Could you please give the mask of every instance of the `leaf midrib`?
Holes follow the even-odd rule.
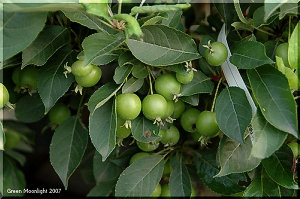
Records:
[[[132,41],[145,44],[154,46],[160,48],[167,49],[169,51],[173,51],[178,52],[184,54],[198,55],[198,53],[196,52],[192,52],[180,50],[166,47],[157,45],[155,44],[149,43],[142,41],[135,40],[131,39],[128,40],[131,41]]]
[[[132,188],[132,189],[129,190],[129,193],[128,191],[126,196],[130,196],[127,194],[130,194],[141,181],[143,181],[146,176],[148,176],[149,173],[153,171],[156,166],[157,168],[157,166],[161,161],[163,157],[161,157],[159,161],[154,165],[150,171],[149,171],[138,181],[137,182]]]
[[[277,110],[281,113],[280,114],[284,119],[286,123],[287,121],[288,126],[292,129],[293,129],[290,124],[287,120],[287,118],[285,117],[282,116],[284,116],[281,111],[281,110],[276,102],[270,92],[266,84],[265,83],[257,70],[258,69],[254,69],[257,74],[257,75],[261,81],[268,93],[272,100],[276,106]],[[288,133],[290,133],[289,131]]]
[[[64,27],[63,31],[62,31],[49,41],[46,45],[33,55],[33,57],[29,58],[27,62],[22,64],[25,66],[29,64],[27,63],[29,63],[33,60],[38,56],[41,55],[39,54],[51,45],[49,44],[53,44],[51,43],[62,35],[67,31],[69,30],[65,28]],[[60,46],[64,45],[64,43],[62,44],[60,44]],[[29,48],[31,47],[30,45]]]
[[[48,102],[47,105],[49,106],[47,106],[49,109],[50,105],[50,101],[52,101],[48,99],[51,99],[52,89],[53,87],[54,77],[57,73],[57,72],[60,68],[62,64],[65,60],[72,52],[71,50],[67,55],[64,56],[62,60],[58,65],[58,66],[55,71],[51,77],[50,92],[47,94],[49,94],[47,98],[46,98]]]

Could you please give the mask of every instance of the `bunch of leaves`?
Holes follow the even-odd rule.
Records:
[[[162,177],[164,158],[170,158],[173,170],[169,179],[169,183],[171,196],[190,196],[192,187],[186,164],[192,156],[198,179],[215,192],[225,195],[239,194],[245,196],[293,196],[297,187],[292,170],[294,160],[291,151],[286,145],[288,136],[298,139],[297,110],[294,95],[298,93],[290,89],[287,78],[277,68],[274,57],[276,46],[283,41],[288,41],[288,61],[292,68],[298,68],[299,56],[298,24],[296,19],[298,4],[269,3],[244,5],[235,0],[232,4],[224,3],[214,3],[216,9],[207,20],[208,28],[203,31],[204,23],[195,30],[190,29],[190,35],[185,33],[186,24],[182,24],[182,18],[187,18],[192,9],[188,9],[184,15],[181,9],[190,7],[185,4],[167,5],[140,4],[140,9],[133,4],[127,5],[117,4],[111,4],[106,1],[98,1],[102,4],[85,1],[80,4],[4,4],[4,25],[2,29],[4,37],[3,70],[9,74],[14,66],[25,68],[32,64],[39,68],[37,94],[14,94],[13,85],[9,77],[5,82],[16,103],[15,114],[17,119],[24,123],[39,122],[56,103],[64,101],[77,113],[66,120],[55,129],[50,146],[50,162],[67,190],[70,177],[81,163],[88,145],[92,144],[95,149],[92,171],[96,186],[90,191],[89,196],[108,196],[113,192],[115,196],[150,196]],[[185,69],[183,65],[190,60],[198,69],[192,82],[183,86],[180,99],[191,106],[205,110],[210,102],[214,86],[214,78],[224,74],[227,84],[224,80],[216,99],[215,110],[218,124],[222,133],[216,150],[202,150],[194,141],[192,147],[184,147],[190,138],[183,138],[181,145],[168,153],[157,153],[137,161],[128,167],[128,160],[136,149],[118,146],[116,136],[116,112],[114,98],[117,93],[130,93],[137,92],[142,96],[148,95],[149,84],[149,70],[156,74],[161,70],[177,72]],[[91,63],[102,67],[110,67],[113,71],[112,79],[105,79],[95,86],[85,90],[85,94],[79,98],[72,90],[74,78],[71,73],[66,79],[64,75],[64,65],[76,61],[76,56],[87,65]],[[216,40],[216,31],[222,31],[220,16],[224,22],[224,33],[217,38],[228,46],[229,57],[222,65],[222,69],[210,67],[203,58],[204,52],[203,44],[210,40]],[[8,187],[24,188],[25,182],[24,177],[6,151],[4,157],[4,181],[3,190]],[[132,135],[134,140],[149,142],[158,138],[143,139],[144,131],[156,129],[155,125],[143,117],[138,117],[132,123],[135,130]],[[283,24],[288,22],[288,38],[283,38]],[[266,34],[268,38],[266,42],[258,38],[258,31]],[[253,105],[249,89],[258,103]],[[89,119],[84,118],[84,111],[89,112]],[[19,156],[18,161],[22,164],[23,157]],[[201,101],[202,97],[210,99]],[[87,103],[88,110],[83,106]],[[12,178],[17,181],[8,180]]]

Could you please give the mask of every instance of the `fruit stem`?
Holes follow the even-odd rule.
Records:
[[[167,152],[168,153],[164,154],[164,157],[169,153],[175,149],[173,147],[170,147],[166,148],[154,154],[160,155],[167,151]]]
[[[213,75],[214,76],[216,76],[217,75],[215,71],[211,68],[207,62],[205,62],[206,64],[205,65]]]
[[[151,96],[153,93],[152,82],[151,77],[152,79],[151,74],[151,72],[148,66],[147,65],[148,75],[150,87],[150,92]]]
[[[262,32],[273,37],[276,37],[276,35],[261,29],[262,28],[258,28],[253,26],[253,28],[257,30],[258,31]]]
[[[220,84],[221,83],[223,78],[221,77],[218,82],[214,97],[213,102],[211,109],[211,112],[213,112],[215,104],[216,99]]]
[[[80,115],[81,108],[85,94],[85,92],[83,92],[79,103],[78,108],[76,115],[76,118],[79,118],[79,113]]]
[[[140,7],[142,7],[146,0],[142,0],[139,6]],[[135,16],[136,20],[138,17],[138,12]]]
[[[114,25],[112,21],[108,20],[109,22],[110,23],[105,22],[105,21],[98,18],[97,19],[97,20],[111,28],[114,29],[113,25]]]
[[[118,0],[118,14],[121,14],[122,4],[122,0]]]

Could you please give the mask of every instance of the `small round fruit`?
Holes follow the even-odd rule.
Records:
[[[117,137],[122,139],[127,138],[131,133],[131,129],[129,128],[127,128],[123,125],[125,124],[125,120],[121,119],[123,118],[118,117],[117,120],[117,126],[116,135]]]
[[[160,129],[159,132],[159,133],[162,137],[161,136],[160,142],[165,145],[166,144],[170,144],[168,145],[172,146],[178,143],[180,136],[180,134],[178,130],[175,126],[172,126],[168,129],[164,130]]]
[[[53,106],[49,112],[49,119],[52,123],[59,124],[60,124],[71,116],[71,112],[69,108],[66,105],[62,104],[56,104],[54,107]]]
[[[194,74],[193,70],[188,71],[190,72],[182,73],[178,73],[177,71],[176,75],[176,79],[179,80],[177,81],[183,84],[187,84],[191,82],[193,80]]]
[[[189,108],[182,114],[180,119],[180,123],[183,129],[188,132],[192,133],[197,131],[196,126],[197,119],[200,113],[200,111],[194,108]]]
[[[170,197],[171,196],[169,186],[168,184],[163,184],[161,187],[161,195],[159,196],[164,197]]]
[[[124,93],[126,94],[121,94],[116,97],[116,105],[117,113],[119,117],[125,120],[132,120],[134,119],[140,114],[142,105],[141,106],[141,101],[139,97],[135,94],[131,93]]]
[[[164,165],[163,176],[169,176],[171,173],[172,169],[170,160],[166,161]]]
[[[9,93],[6,87],[1,83],[0,84],[0,108],[3,108],[9,101]]]
[[[208,111],[204,111],[200,113],[197,119],[196,126],[197,129],[200,134],[205,136],[214,137],[220,130],[216,121],[216,114],[213,112]]]
[[[165,113],[164,117],[161,119],[165,119],[171,116],[172,116],[172,115],[174,111],[174,102],[170,100],[171,101],[167,101],[167,111]]]
[[[159,197],[161,194],[161,186],[162,185],[158,184],[152,194],[151,197]]]
[[[287,77],[290,89],[292,90],[297,89],[299,85],[298,84],[298,77],[293,71],[291,68],[285,67],[285,76]]]
[[[213,42],[211,45],[211,49],[207,49],[205,52],[205,56],[206,60],[210,65],[214,66],[218,66],[222,64],[227,58],[228,56],[228,52],[226,47],[223,43],[219,42]]]
[[[296,142],[290,142],[288,145],[291,149],[295,158],[297,158],[300,154],[300,145]]]
[[[85,66],[84,65],[84,61],[80,60],[78,60],[74,62],[71,67],[72,74],[79,77],[88,75],[92,70],[95,65],[91,64],[89,64]]]
[[[163,118],[164,117],[167,110],[167,102],[163,96],[158,94],[153,94],[145,97],[142,102],[142,111],[145,117],[150,120],[154,120],[159,118]]]
[[[31,90],[36,90],[37,88],[37,87],[38,69],[32,66],[27,66],[25,69],[21,70],[20,77],[20,86],[26,88],[30,89]]]
[[[143,151],[148,152],[156,150],[159,146],[159,143],[157,142],[148,142],[150,143],[137,142],[138,147]]]
[[[180,100],[178,100],[178,101],[174,103],[174,109],[173,118],[175,119],[179,118],[184,111],[185,109],[185,103]]]
[[[14,148],[19,144],[20,140],[20,135],[16,132],[14,130],[8,129],[7,130],[5,133],[5,139],[4,148],[7,149],[12,149]]]
[[[158,94],[162,95],[165,99],[169,100],[173,100],[173,97],[181,92],[181,83],[177,81],[176,77],[173,74],[167,73],[158,77],[155,81],[155,89]]]
[[[20,85],[20,81],[21,67],[16,67],[18,68],[15,68],[12,74],[12,81],[13,81],[15,85],[19,86]]]
[[[130,161],[130,165],[131,164],[137,160],[143,157],[151,155],[149,153],[143,152],[139,152],[135,154],[131,157]]]
[[[288,43],[286,42],[287,43],[283,43],[278,46],[275,53],[276,55],[277,56],[282,58],[283,62],[286,67],[290,67],[289,63],[288,62]]]
[[[102,75],[102,72],[100,68],[94,65],[91,71],[88,75],[82,76],[75,76],[76,83],[83,87],[91,87],[97,84],[100,79]]]

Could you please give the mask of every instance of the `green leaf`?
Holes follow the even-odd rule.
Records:
[[[47,13],[21,13],[7,12],[3,12],[3,26],[0,32],[0,35],[3,35],[3,39],[4,43],[1,43],[0,48],[3,48],[3,59],[0,55],[0,60],[4,60],[5,60],[22,51],[36,38],[38,34],[43,28],[45,24],[46,20]],[[7,4],[4,4],[4,11]]]
[[[5,154],[9,156],[13,159],[17,161],[18,161],[18,162],[21,166],[25,166],[24,165],[26,161],[26,159],[25,155],[22,155],[24,154],[18,152],[14,150],[7,150],[6,149]]]
[[[257,158],[250,156],[251,151],[252,147],[250,136],[246,136],[245,143],[242,145],[225,136],[223,136],[220,141],[217,156],[217,158],[220,164],[221,168],[220,172],[214,177],[220,177],[225,176],[229,174],[236,173],[240,173],[253,170],[255,168],[260,164],[261,160]]]
[[[183,96],[179,98],[184,102],[189,104],[193,106],[198,106],[199,102],[199,94],[195,94],[197,95],[187,96]]]
[[[69,74],[67,79],[63,72],[65,71],[64,66],[67,62],[69,63],[73,63],[75,56],[74,52],[72,50],[71,46],[67,46],[62,48],[55,53],[53,57],[51,57],[47,63],[39,70],[38,81],[38,88],[39,94],[42,100],[45,107],[45,114],[54,106],[58,99],[64,95],[72,84],[74,80],[74,75]]]
[[[217,98],[215,110],[216,114],[216,118],[218,125],[222,132],[232,139],[242,144],[244,143],[244,134],[247,128],[251,121],[252,117],[252,110],[245,93],[244,90],[238,87],[228,87],[221,92]]]
[[[178,11],[172,11],[166,12],[168,16],[168,18],[167,19],[163,19],[161,24],[169,27],[175,28],[179,30],[184,31],[184,28],[181,20],[182,18],[182,13],[184,13],[180,10],[176,10]]]
[[[29,144],[34,144],[35,142],[36,132],[35,132],[27,126],[28,125],[16,120],[4,120],[3,123],[6,129],[9,129],[14,131],[18,133],[22,140]],[[31,151],[25,151],[27,152],[31,152],[34,150],[29,150]],[[19,147],[20,146],[16,147],[19,148]]]
[[[280,196],[280,188],[275,182],[270,179],[263,169],[261,169],[261,173],[254,178],[254,179],[244,192],[244,197],[276,197]]]
[[[263,166],[266,172],[271,179],[275,182],[284,187],[288,189],[298,189],[298,186],[294,179],[293,173],[291,172],[293,165],[293,154],[291,150],[287,145],[284,145],[270,157],[262,161]]]
[[[127,51],[125,52],[119,56],[118,63],[119,67],[122,67],[126,65],[134,65],[139,62],[132,54],[130,51]]]
[[[147,20],[142,23],[142,27],[145,26],[150,25],[154,25],[160,23],[162,20],[167,19],[165,17],[161,16],[153,16],[155,17],[151,17],[151,18]],[[140,20],[139,23],[141,24]]]
[[[197,173],[197,174],[203,183],[213,191],[220,194],[226,195],[230,195],[241,192],[246,188],[243,187],[238,185],[239,181],[246,181],[247,179],[245,175],[243,174],[230,174],[225,176],[219,177],[214,177],[219,171],[219,169],[216,160],[216,154],[214,151],[208,150],[204,150],[206,151],[200,151],[201,156],[194,156],[194,164],[196,165]]]
[[[186,196],[187,197],[191,196],[191,181],[190,176],[186,167],[184,163],[183,155],[181,154],[178,154],[175,156],[171,159],[172,170],[169,181],[170,193],[172,197],[182,197]]]
[[[70,19],[73,23],[74,22],[78,23],[90,29],[92,29],[100,32],[109,33],[114,33],[117,31],[115,31],[106,25],[101,22],[97,16],[90,14],[86,13],[85,11],[79,10],[75,12],[73,11],[62,10],[66,17]]]
[[[287,189],[283,187],[280,187],[280,193],[282,197],[294,197],[296,198],[298,194],[298,190],[292,189]]]
[[[115,60],[120,56],[119,51],[111,51],[113,52],[106,53],[103,55],[101,55],[95,58],[92,62],[94,65],[105,65]],[[84,55],[79,59],[84,60]]]
[[[257,108],[253,100],[245,83],[237,67],[230,63],[230,62],[227,57],[227,60],[221,65],[222,71],[224,75],[229,86],[234,86],[242,88],[245,92],[252,109],[252,113],[255,113]],[[225,24],[223,24],[223,25],[218,36],[218,41],[223,43],[226,47],[227,48],[229,57],[231,56],[231,54],[226,37],[225,32]],[[240,5],[235,4],[237,8]]]
[[[107,102],[110,98],[114,96],[121,87],[123,85],[118,85],[112,82],[109,82],[102,86],[92,94],[88,102],[88,108],[91,113],[94,114],[95,110],[99,108]]]
[[[294,0],[265,0],[264,3],[265,11],[264,20],[270,19],[268,18],[272,16],[275,14],[277,14],[276,10],[282,6],[283,4],[288,2],[289,1],[289,3],[292,2],[296,3],[296,1]]]
[[[253,16],[253,25],[256,27],[260,27],[264,25],[267,25],[273,22],[278,16],[276,15],[274,15],[267,20],[264,20],[265,12],[264,6],[262,6],[258,8],[254,11]]]
[[[59,126],[55,131],[52,138],[50,146],[50,160],[51,164],[63,183],[66,190],[68,186],[68,181],[70,177],[74,172],[79,165],[82,159],[88,143],[88,134],[87,130],[83,128],[79,121],[77,117],[72,116],[59,125]]]
[[[259,42],[253,41],[249,41],[245,40],[241,42],[240,42],[234,50],[233,54],[230,58],[230,62],[236,66],[242,69],[250,69],[255,68],[262,65],[268,64],[272,64],[273,62],[271,59],[266,56],[265,48],[263,44]]]
[[[108,19],[108,0],[98,0],[95,2],[96,1],[86,0],[79,0],[79,3],[82,3],[86,9],[86,12],[98,16]]]
[[[139,159],[134,162],[128,167],[124,170],[120,176],[115,189],[115,196],[130,197],[149,197],[153,192],[155,188],[161,179],[163,173],[164,165],[164,156],[158,155],[149,155],[151,156],[146,156]]]
[[[14,56],[10,58],[5,60],[4,62],[3,60],[3,66],[1,63],[0,67],[0,71],[1,70],[5,68],[8,68],[21,65],[22,63],[22,57],[20,52],[19,54],[17,54]]]
[[[235,22],[230,25],[232,26],[237,30],[244,30],[248,31],[253,32],[254,28],[249,24],[247,24],[240,22]]]
[[[5,11],[10,12],[46,12],[50,11],[51,12],[55,12],[61,10],[67,10],[75,12],[76,11],[83,11],[83,6],[79,4],[75,3],[55,3],[52,1],[47,1],[52,3],[40,3],[38,0],[38,3],[33,3],[34,1],[29,2],[31,3],[24,3],[20,1],[22,3],[7,3],[6,8],[5,6]],[[70,0],[71,2],[73,1],[71,0]],[[18,2],[17,1],[13,1],[16,2]]]
[[[127,44],[130,50],[135,57],[144,63],[154,66],[162,66],[171,65],[200,58],[196,45],[193,39],[189,36],[184,33],[172,28],[162,25],[151,25],[149,26],[143,26],[142,30],[144,34],[143,37],[143,41],[136,40],[132,39],[128,39]]]
[[[275,151],[279,149],[284,142],[288,134],[284,132],[277,129],[265,120],[260,110],[257,110],[256,114],[253,119],[252,121],[252,125],[254,137],[253,147],[251,153],[251,155],[257,158],[263,159],[268,157],[272,155]]]
[[[95,179],[94,178],[93,169],[93,165],[92,156],[91,158],[90,154],[93,154],[88,152],[90,148],[95,148],[91,145],[88,145],[84,156],[82,162],[84,162],[80,168],[80,175],[84,183],[88,185],[95,185],[96,183]],[[85,156],[88,156],[88,158],[86,159],[85,160]],[[86,161],[87,159],[89,161]]]
[[[0,156],[3,157],[3,166],[1,170],[1,174],[3,171],[3,176],[2,180],[3,184],[3,188],[4,192],[0,193],[3,194],[5,196],[11,196],[9,197],[16,196],[22,196],[24,195],[22,191],[26,187],[26,183],[24,175],[21,170],[18,169],[15,165],[9,158],[5,156],[4,155],[4,158],[2,153]],[[10,189],[13,190],[21,190],[21,193],[10,193],[6,192]],[[2,161],[1,164],[2,166]]]
[[[133,93],[137,91],[142,87],[144,83],[144,79],[137,79],[133,77],[131,78],[126,82],[122,88],[122,93]]]
[[[298,14],[299,10],[299,3],[298,5],[295,1],[294,3],[287,3],[283,4],[280,8],[279,18],[280,20],[284,18],[287,14],[291,15],[295,15],[296,16]]]
[[[132,134],[135,139],[136,140],[140,142],[148,142],[156,140],[158,138],[159,128],[157,125],[153,124],[153,121],[151,121],[142,116],[140,116],[138,117],[132,121],[132,126],[131,128]]]
[[[172,65],[166,68],[168,70],[174,71],[175,73],[188,74],[186,67],[182,64],[174,64],[176,65]]]
[[[15,114],[16,118],[21,121],[27,123],[31,123],[36,122],[43,118],[44,116],[45,108],[41,99],[39,95],[37,94],[33,94],[32,96],[28,95],[27,95],[23,97],[16,103]]]
[[[93,61],[92,63],[95,65],[105,65],[115,60],[119,55],[119,54],[115,52],[117,51],[112,51],[114,52],[107,53],[101,56],[96,57]]]
[[[123,169],[129,166],[128,165],[128,164],[132,156],[140,150],[136,147],[138,146],[130,146],[120,154],[121,153],[114,153],[114,155],[110,156],[109,161],[110,159],[110,162],[116,165],[117,165]],[[118,152],[118,150],[115,151]]]
[[[226,36],[230,31],[230,26],[233,22],[237,21],[238,18],[235,10],[234,5],[232,2],[230,3],[226,0],[213,0],[214,4],[217,10],[222,17],[222,18],[224,21],[226,29]]]
[[[289,85],[287,80],[283,74],[275,68],[269,65],[267,65],[252,70],[248,70],[247,73],[253,93],[265,118],[270,124],[283,131],[291,134],[298,138],[297,115],[296,104],[292,94],[289,88]]]
[[[87,197],[108,197],[111,193],[113,188],[116,183],[116,181],[112,180],[113,181],[109,181],[101,182],[95,185],[90,191],[87,195]]]
[[[300,42],[299,38],[300,32],[300,22],[298,22],[289,40],[288,45],[289,43],[288,50],[288,60],[290,67],[294,69],[298,69],[299,64],[300,60],[299,56],[300,48]]]
[[[33,64],[39,66],[40,66],[44,65],[51,56],[59,49],[70,42],[71,41],[70,32],[68,29],[60,26],[47,26],[29,46],[23,51],[22,56],[22,68],[23,68],[28,65]]]
[[[93,115],[90,115],[89,120],[89,130],[91,141],[94,146],[99,153],[100,153],[102,157],[102,161],[105,161],[115,147],[116,143],[116,130],[117,126],[116,115],[116,109],[115,104],[113,99],[112,99],[99,108],[95,110]]]
[[[121,172],[122,172],[122,168],[109,160],[111,159],[106,159],[106,161],[102,162],[102,156],[96,151],[94,155],[93,162],[93,171],[96,182],[96,184],[109,181],[115,181],[116,184],[116,182]]]
[[[273,61],[275,57],[276,43],[276,41],[274,40],[270,40],[264,43],[264,44],[266,51],[266,55],[272,59]]]
[[[124,37],[120,34],[116,35],[118,36],[111,35],[105,34],[107,33],[103,33],[99,32],[101,33],[96,33],[86,37],[82,43],[83,51],[84,49],[85,59],[84,64],[87,65],[92,62],[98,57],[114,50],[124,42]]]
[[[118,66],[115,70],[115,72],[113,78],[116,83],[119,84],[123,83],[126,78],[128,77],[132,70],[133,66],[131,65],[125,65],[127,66],[120,67]]]
[[[146,67],[143,63],[139,62],[139,63],[134,64],[132,71],[132,75],[137,78],[146,78],[148,76],[148,72]]]
[[[183,94],[183,96],[189,96],[201,93],[212,93],[213,89],[214,89],[214,85],[210,78],[200,71],[196,71],[198,72],[194,72],[194,77],[192,81],[188,84],[183,85],[182,88],[181,94]]]

